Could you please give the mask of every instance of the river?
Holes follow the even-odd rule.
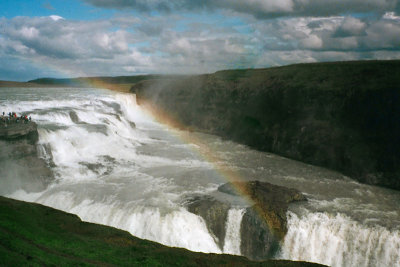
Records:
[[[221,253],[240,254],[240,220],[247,202],[239,198],[231,200],[232,206],[227,219],[225,246],[221,250],[210,234],[202,218],[185,210],[185,200],[190,196],[203,194],[216,195],[218,186],[233,179],[266,181],[275,184],[298,189],[307,196],[309,201],[291,205],[287,214],[288,222],[288,232],[275,258],[310,261],[335,266],[400,266],[400,192],[383,188],[361,184],[338,173],[281,157],[273,154],[256,151],[245,146],[208,134],[182,131],[170,128],[158,122],[136,104],[135,95],[119,93],[101,89],[79,88],[0,88],[0,112],[28,113],[38,125],[39,136],[38,149],[40,155],[49,163],[56,178],[44,192],[28,192],[10,187],[0,178],[0,193],[7,197],[39,203],[76,214],[83,220],[112,226],[126,230],[138,237],[156,241],[169,246],[183,247],[195,251]]]

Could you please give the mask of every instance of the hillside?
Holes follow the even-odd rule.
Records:
[[[40,86],[75,87],[87,87],[104,88],[116,91],[128,92],[132,85],[145,80],[150,80],[178,78],[184,76],[172,75],[138,75],[136,76],[127,76],[105,77],[107,76],[91,77],[67,78],[63,79],[51,78],[41,78],[29,81],[28,80],[28,84],[36,84]]]
[[[34,83],[26,82],[22,82],[6,81],[0,81],[0,88],[3,87],[37,87],[41,85],[39,85]]]
[[[278,267],[291,266],[295,267],[318,266],[322,265],[301,262],[279,261],[252,262],[243,257],[227,255],[208,254],[191,252],[185,249],[167,247],[157,243],[137,238],[124,231],[105,226],[82,222],[77,216],[37,204],[29,203],[0,197],[0,266],[7,266],[265,266]]]
[[[149,106],[154,112],[181,127],[216,134],[263,151],[267,151],[305,162],[339,171],[356,179],[360,182],[400,189],[400,61],[365,61],[301,64],[265,69],[231,70],[221,71],[208,75],[201,75],[165,80],[160,79],[143,81],[132,87],[131,91],[136,94],[140,104]]]

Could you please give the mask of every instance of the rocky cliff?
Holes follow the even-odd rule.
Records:
[[[15,191],[19,189],[29,192],[36,192],[44,190],[54,177],[52,172],[43,158],[38,157],[38,153],[36,143],[38,140],[38,133],[36,123],[30,121],[24,122],[18,122],[13,121],[7,124],[0,122],[0,194],[7,194]]]
[[[212,133],[250,146],[259,150],[271,152],[308,163],[337,170],[361,182],[400,190],[400,61],[362,61],[358,62],[346,62],[301,64],[275,68],[222,71],[213,74],[183,77],[176,79],[152,80],[142,81],[131,88],[131,92],[136,93],[139,104],[146,105],[157,114],[181,127]]]

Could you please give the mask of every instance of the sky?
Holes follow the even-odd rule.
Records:
[[[0,80],[25,81],[41,77],[55,77],[59,78],[74,77],[135,75],[144,74],[187,74],[210,73],[224,69],[251,68],[261,68],[308,62],[383,59],[400,59],[400,0],[121,0],[0,0]]]

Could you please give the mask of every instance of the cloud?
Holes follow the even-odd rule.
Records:
[[[257,34],[258,40],[264,44],[265,49],[274,51],[301,50],[324,51],[338,51],[357,52],[379,50],[391,50],[400,52],[400,20],[394,19],[388,19],[386,14],[381,19],[363,20],[351,17],[323,17],[319,18],[311,17],[280,19],[269,24],[261,23],[255,23],[254,26],[257,30]]]
[[[109,19],[82,21],[63,19],[55,15],[48,17],[17,17],[10,19],[0,18],[0,61],[14,67],[8,72],[11,78],[19,71],[24,72],[19,77],[38,78],[34,75],[49,76],[55,75],[54,69],[62,70],[63,74],[69,76],[98,76],[131,75],[147,73],[208,73],[223,69],[261,67],[265,67],[303,62],[331,61],[355,59],[377,59],[400,58],[400,21],[396,14],[384,12],[380,17],[329,16],[325,17],[287,17],[265,20],[209,16],[206,21],[202,15],[192,18],[172,13],[155,16],[143,14],[136,16],[113,17]],[[32,67],[31,77],[27,73],[31,65],[47,67],[44,68]]]
[[[362,36],[366,34],[365,30],[367,26],[366,23],[356,18],[348,17],[346,17],[338,28],[334,34],[335,37],[343,37],[358,36]]]
[[[126,75],[138,73],[203,73],[236,66],[235,59],[246,56],[245,44],[248,36],[243,36],[229,27],[219,27],[212,24],[189,23],[184,31],[177,25],[178,17],[172,16],[161,18],[138,18],[130,17],[93,21],[73,21],[51,17],[18,17],[11,19],[0,19],[0,27],[4,29],[0,37],[0,60],[11,57],[20,62],[33,62],[37,64],[59,69],[72,76],[115,75]]]
[[[399,11],[400,5],[398,0],[303,0],[249,0],[245,1],[231,0],[84,0],[85,2],[98,7],[118,9],[131,9],[148,12],[150,11],[173,12],[178,12],[181,10],[214,10],[219,9],[228,10],[239,13],[248,14],[261,19],[282,16],[329,16],[342,14],[359,13],[381,13]]]
[[[57,15],[50,15],[49,17],[55,21],[61,20],[65,18],[62,17]]]
[[[7,39],[3,40],[8,50],[12,51],[19,47],[24,47],[29,48],[30,54],[41,56],[57,58],[66,58],[73,59],[93,57],[111,57],[116,54],[121,53],[125,53],[127,49],[127,32],[123,30],[109,31],[108,29],[112,27],[112,23],[108,21],[84,22],[86,23],[65,20],[58,16],[53,15],[49,17],[38,17],[34,18],[20,17],[2,21],[3,34]]]
[[[395,12],[387,12],[383,15],[383,19],[391,20],[395,20],[399,21],[400,20],[400,16],[396,16]],[[400,3],[399,4],[400,6]]]

